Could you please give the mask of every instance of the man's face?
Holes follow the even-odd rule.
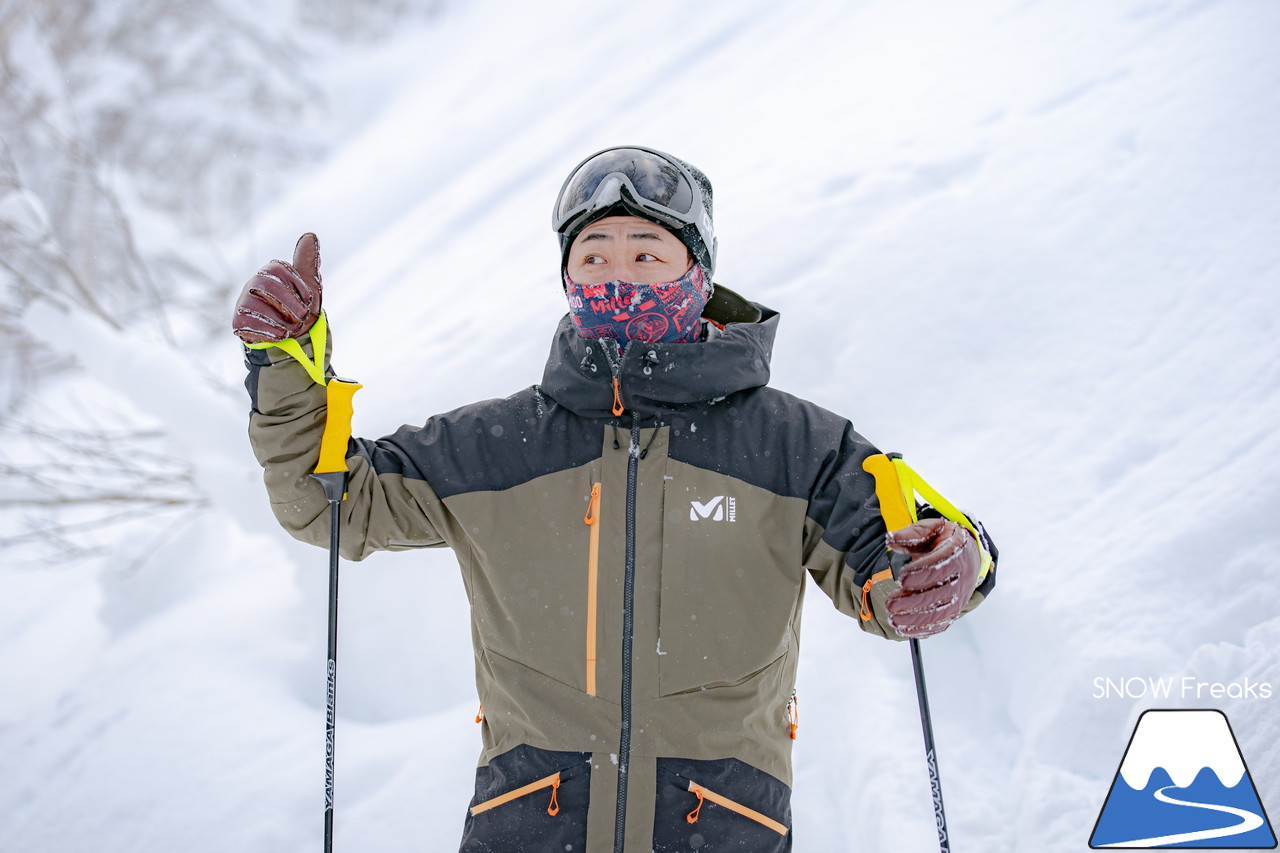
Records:
[[[571,245],[566,269],[573,282],[590,285],[601,284],[617,280],[641,284],[650,284],[674,281],[682,277],[692,266],[692,260],[685,245],[665,228],[637,216],[610,216],[594,222],[579,233]]]

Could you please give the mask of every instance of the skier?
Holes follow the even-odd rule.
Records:
[[[711,185],[702,171],[662,151],[630,146],[599,151],[572,169],[554,206],[553,223],[561,248],[561,278],[569,309],[556,331],[541,383],[504,398],[469,405],[376,440],[353,438],[348,447],[349,497],[342,505],[343,556],[357,561],[374,551],[450,546],[459,560],[471,609],[483,746],[461,851],[789,851],[793,704],[802,599],[807,576],[869,633],[892,639],[930,636],[979,604],[995,587],[994,548],[980,525],[930,517],[888,534],[864,460],[878,452],[846,419],[766,385],[778,314],[712,281],[716,258]],[[287,351],[246,347],[251,437],[278,520],[294,537],[323,547],[329,540],[327,503],[311,472],[325,421],[325,392]],[[268,345],[295,339],[312,359],[312,324],[324,323],[318,242],[308,233],[299,240],[292,264],[273,260],[247,282],[235,309],[233,331],[245,344]],[[316,359],[330,375],[330,345]]]

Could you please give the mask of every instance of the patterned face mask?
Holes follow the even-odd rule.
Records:
[[[614,338],[622,344],[632,340],[644,342],[697,342],[701,335],[701,315],[712,290],[703,266],[695,263],[680,279],[666,283],[644,284],[615,281],[597,285],[577,284],[565,273],[565,286],[572,322],[582,338]]]

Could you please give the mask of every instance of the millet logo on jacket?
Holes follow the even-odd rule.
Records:
[[[714,497],[705,504],[696,500],[691,500],[690,521],[706,520],[719,521],[726,520],[726,506],[727,508],[727,521],[736,522],[736,498],[721,495]]]

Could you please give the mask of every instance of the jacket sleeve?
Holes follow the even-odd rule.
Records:
[[[901,559],[888,550],[885,540],[887,531],[875,492],[874,477],[861,466],[868,457],[880,452],[846,422],[838,443],[823,459],[810,494],[803,543],[804,565],[819,587],[829,596],[840,611],[856,619],[863,630],[892,640],[904,640],[887,622],[884,599],[900,586],[895,578]],[[978,585],[964,609],[965,614],[977,607],[995,586],[995,550],[980,523],[974,523],[993,558],[993,566]],[[924,505],[919,512],[921,518],[938,514]]]
[[[273,512],[283,528],[299,540],[322,547],[329,546],[329,507],[319,483],[309,476],[317,464],[326,415],[325,388],[314,382],[300,364],[275,347],[261,350],[246,349],[247,385],[252,404],[248,436],[263,473]],[[343,557],[357,561],[378,550],[397,550],[448,545],[451,518],[419,469],[390,442],[352,438],[346,451],[350,477],[347,497],[341,504],[340,546]],[[303,351],[312,358],[311,343],[302,337]],[[331,375],[328,350],[325,354],[325,375]]]

